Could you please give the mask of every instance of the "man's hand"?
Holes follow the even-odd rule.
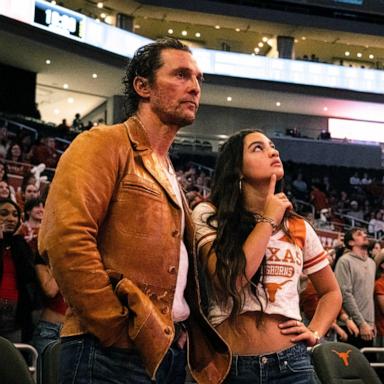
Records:
[[[374,328],[367,323],[365,321],[360,327],[360,335],[361,339],[368,341],[373,339],[374,337]]]

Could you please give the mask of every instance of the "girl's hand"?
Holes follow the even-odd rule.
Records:
[[[278,226],[281,222],[286,210],[290,210],[293,209],[292,203],[289,200],[286,195],[282,192],[275,194],[276,179],[276,175],[274,173],[271,177],[268,191],[264,208],[263,215],[272,219]]]
[[[303,341],[310,347],[311,347],[319,343],[319,336],[315,334],[315,332],[306,327],[303,323],[297,320],[289,320],[279,324],[279,327],[282,334],[287,335],[293,335],[290,342],[297,343]]]

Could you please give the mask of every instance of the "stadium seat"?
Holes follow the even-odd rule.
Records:
[[[27,364],[24,358],[20,352],[13,343],[6,339],[0,336],[0,380],[1,384],[34,384],[34,381],[30,372]]]
[[[349,344],[340,342],[327,342],[315,346],[312,350],[313,363],[317,374],[322,384],[382,384],[374,369],[370,366],[369,362],[359,349]]]
[[[43,351],[38,360],[37,381],[38,384],[57,384],[58,382],[59,352],[60,354],[61,345],[60,340],[49,343]]]

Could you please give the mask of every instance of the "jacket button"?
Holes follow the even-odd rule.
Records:
[[[172,236],[174,237],[178,237],[179,235],[179,231],[178,230],[174,230],[173,232],[172,230]]]
[[[176,267],[175,266],[171,266],[168,268],[168,272],[171,274],[176,274]]]
[[[172,333],[172,329],[170,327],[166,327],[164,330],[164,333],[167,335],[171,335]]]
[[[169,310],[169,308],[170,307],[166,306],[162,308],[161,311],[162,314],[168,314]]]

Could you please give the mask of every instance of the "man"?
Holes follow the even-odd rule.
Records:
[[[365,232],[359,228],[354,228],[345,233],[344,240],[345,247],[352,251],[343,255],[336,264],[335,273],[340,286],[343,298],[343,308],[347,314],[359,327],[359,336],[349,336],[348,342],[359,348],[371,346],[375,335],[374,300],[374,288],[376,267],[374,261],[368,257],[368,250],[369,241]]]
[[[39,247],[41,255],[49,257],[56,280],[70,308],[62,330],[61,383],[87,383],[90,376],[93,384],[112,383],[150,383],[152,379],[159,383],[183,384],[185,376],[185,343],[187,336],[183,330],[185,324],[188,330],[188,360],[192,374],[198,383],[221,383],[229,367],[230,355],[226,345],[201,314],[195,255],[193,251],[193,229],[186,201],[178,186],[175,174],[168,157],[168,150],[178,130],[194,121],[199,104],[202,74],[188,48],[175,39],[166,38],[139,48],[128,66],[124,81],[129,119],[125,123],[107,127],[97,127],[78,136],[60,160],[46,203],[46,213],[40,230]]]

